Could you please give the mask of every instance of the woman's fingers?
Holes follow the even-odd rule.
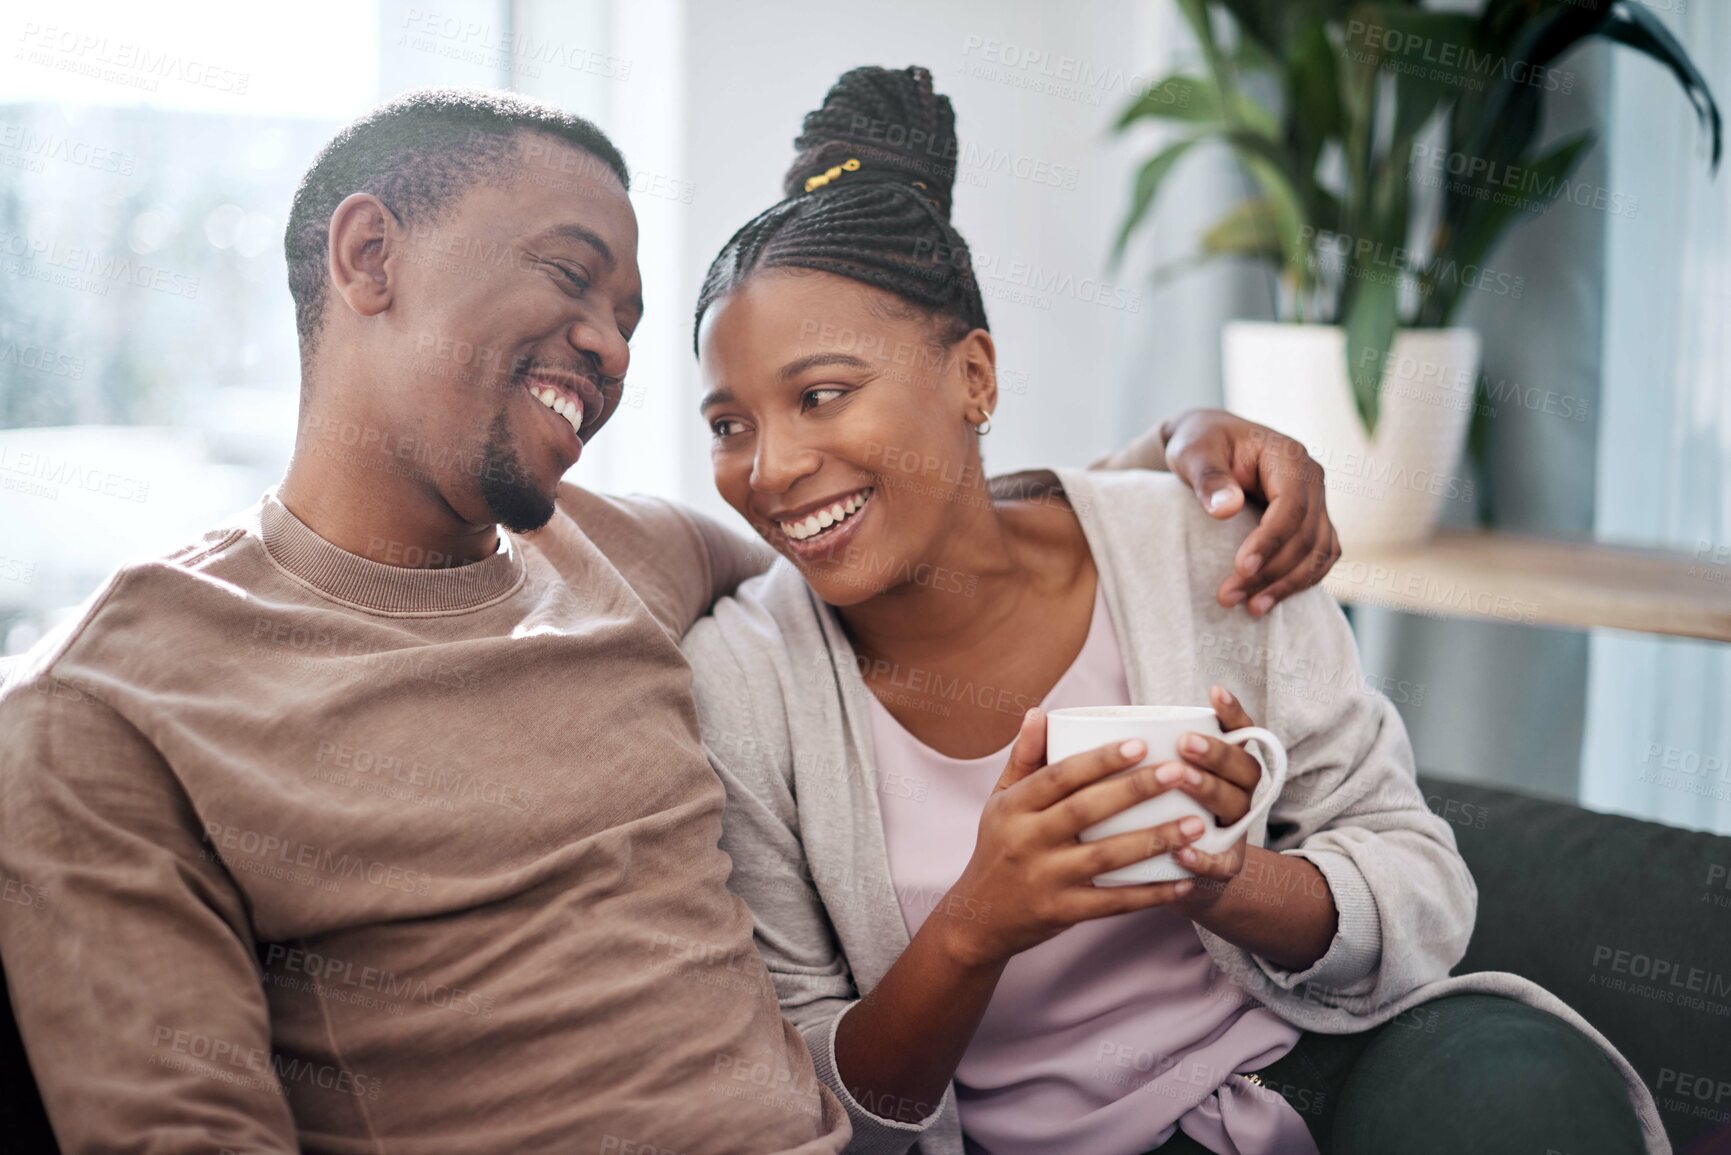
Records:
[[[1186,763],[1166,763],[1156,769],[1156,776],[1162,769],[1170,773],[1169,767],[1178,766],[1182,769],[1173,787],[1193,798],[1225,824],[1235,822],[1249,810],[1250,792],[1222,776],[1218,771],[1209,772],[1187,764],[1192,755],[1186,754]],[[1226,746],[1230,750],[1243,751],[1236,747]]]
[[[1219,853],[1210,853],[1194,846],[1186,846],[1175,852],[1174,857],[1179,864],[1201,878],[1208,879],[1230,880],[1238,875],[1240,867],[1234,862],[1235,856],[1231,850]]]
[[[1199,772],[1204,782],[1210,777],[1216,777],[1245,792],[1253,791],[1261,778],[1262,771],[1259,763],[1242,747],[1205,734],[1191,733],[1184,735],[1179,744],[1179,754],[1187,768]],[[1180,782],[1193,782],[1194,775],[1186,773],[1180,777]]]
[[[1137,765],[1146,753],[1146,743],[1135,739],[1121,743],[1099,747],[1045,766],[1028,775],[1012,788],[1016,796],[1016,805],[1031,810],[1044,810],[1086,786],[1110,775]]]
[[[1174,851],[1189,844],[1207,830],[1202,819],[1192,816],[1145,829],[1132,831],[1081,844],[1062,852],[1065,868],[1084,881],[1102,873]]]
[[[1007,789],[1039,770],[1046,763],[1046,719],[1043,711],[1036,706],[1025,714],[1016,738],[1012,746],[1009,760],[1003,773],[994,788],[993,793]]]
[[[1168,904],[1190,892],[1196,886],[1193,879],[1111,887],[1098,887],[1086,884],[1072,888],[1065,898],[1063,904],[1066,920],[1070,923],[1102,918]]]
[[[1231,731],[1254,726],[1254,722],[1241,703],[1231,692],[1221,685],[1215,684],[1210,691],[1210,702],[1223,729],[1227,731]]]

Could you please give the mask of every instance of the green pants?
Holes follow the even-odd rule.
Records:
[[[1306,1123],[1322,1155],[1622,1155],[1644,1151],[1640,1123],[1619,1072],[1598,1046],[1561,1019],[1509,998],[1470,993],[1441,999],[1410,1009],[1378,1027],[1352,1035],[1304,1034],[1293,1050],[1256,1074],[1265,1086],[1282,1094]],[[1207,1150],[1180,1129],[1158,1150],[1161,1155],[1199,1155]]]

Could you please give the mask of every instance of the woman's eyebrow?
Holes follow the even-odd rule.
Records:
[[[795,360],[784,365],[779,372],[779,376],[784,382],[794,379],[810,369],[829,366],[840,366],[849,368],[868,369],[872,367],[868,362],[849,354],[838,352],[819,352]]]

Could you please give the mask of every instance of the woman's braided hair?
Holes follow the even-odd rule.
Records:
[[[805,269],[836,274],[888,292],[933,319],[946,322],[940,338],[946,345],[988,324],[967,245],[948,219],[959,149],[950,99],[933,91],[930,73],[924,68],[859,67],[844,74],[830,90],[820,108],[807,114],[795,145],[797,154],[784,179],[785,199],[747,223],[725,245],[708,270],[697,303],[693,335],[709,307],[759,268]]]

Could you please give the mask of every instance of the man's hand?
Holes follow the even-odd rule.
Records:
[[[1323,470],[1300,443],[1273,430],[1221,410],[1196,409],[1170,419],[1123,450],[1097,463],[1098,467],[1168,469],[1191,486],[1209,514],[1222,520],[1236,515],[1248,497],[1267,504],[1260,522],[1237,550],[1234,572],[1218,586],[1217,601],[1226,608],[1248,602],[1248,613],[1258,617],[1270,611],[1276,603],[1321,581],[1340,556],[1339,540],[1326,511]]]

